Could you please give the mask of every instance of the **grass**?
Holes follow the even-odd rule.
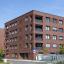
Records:
[[[11,64],[9,62],[5,63],[2,61],[0,61],[0,64]]]
[[[64,61],[60,61],[55,64],[64,64]]]
[[[1,64],[11,64],[9,63],[2,63],[4,62],[0,63]]]

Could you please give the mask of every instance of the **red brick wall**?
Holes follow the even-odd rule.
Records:
[[[0,29],[0,48],[3,49],[4,49],[4,45],[5,39],[5,30],[4,29]]]

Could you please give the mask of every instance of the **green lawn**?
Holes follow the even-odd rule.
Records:
[[[8,63],[0,62],[0,64],[11,64],[9,63]]]

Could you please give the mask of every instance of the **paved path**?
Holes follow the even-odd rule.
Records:
[[[48,64],[46,62],[40,61],[28,60],[8,60],[8,62],[10,62],[12,64]]]

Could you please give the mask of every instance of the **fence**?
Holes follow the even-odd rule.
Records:
[[[63,55],[57,54],[50,54],[46,55],[42,54],[38,54],[36,57],[36,60],[45,61],[63,61],[64,59],[64,53]]]

